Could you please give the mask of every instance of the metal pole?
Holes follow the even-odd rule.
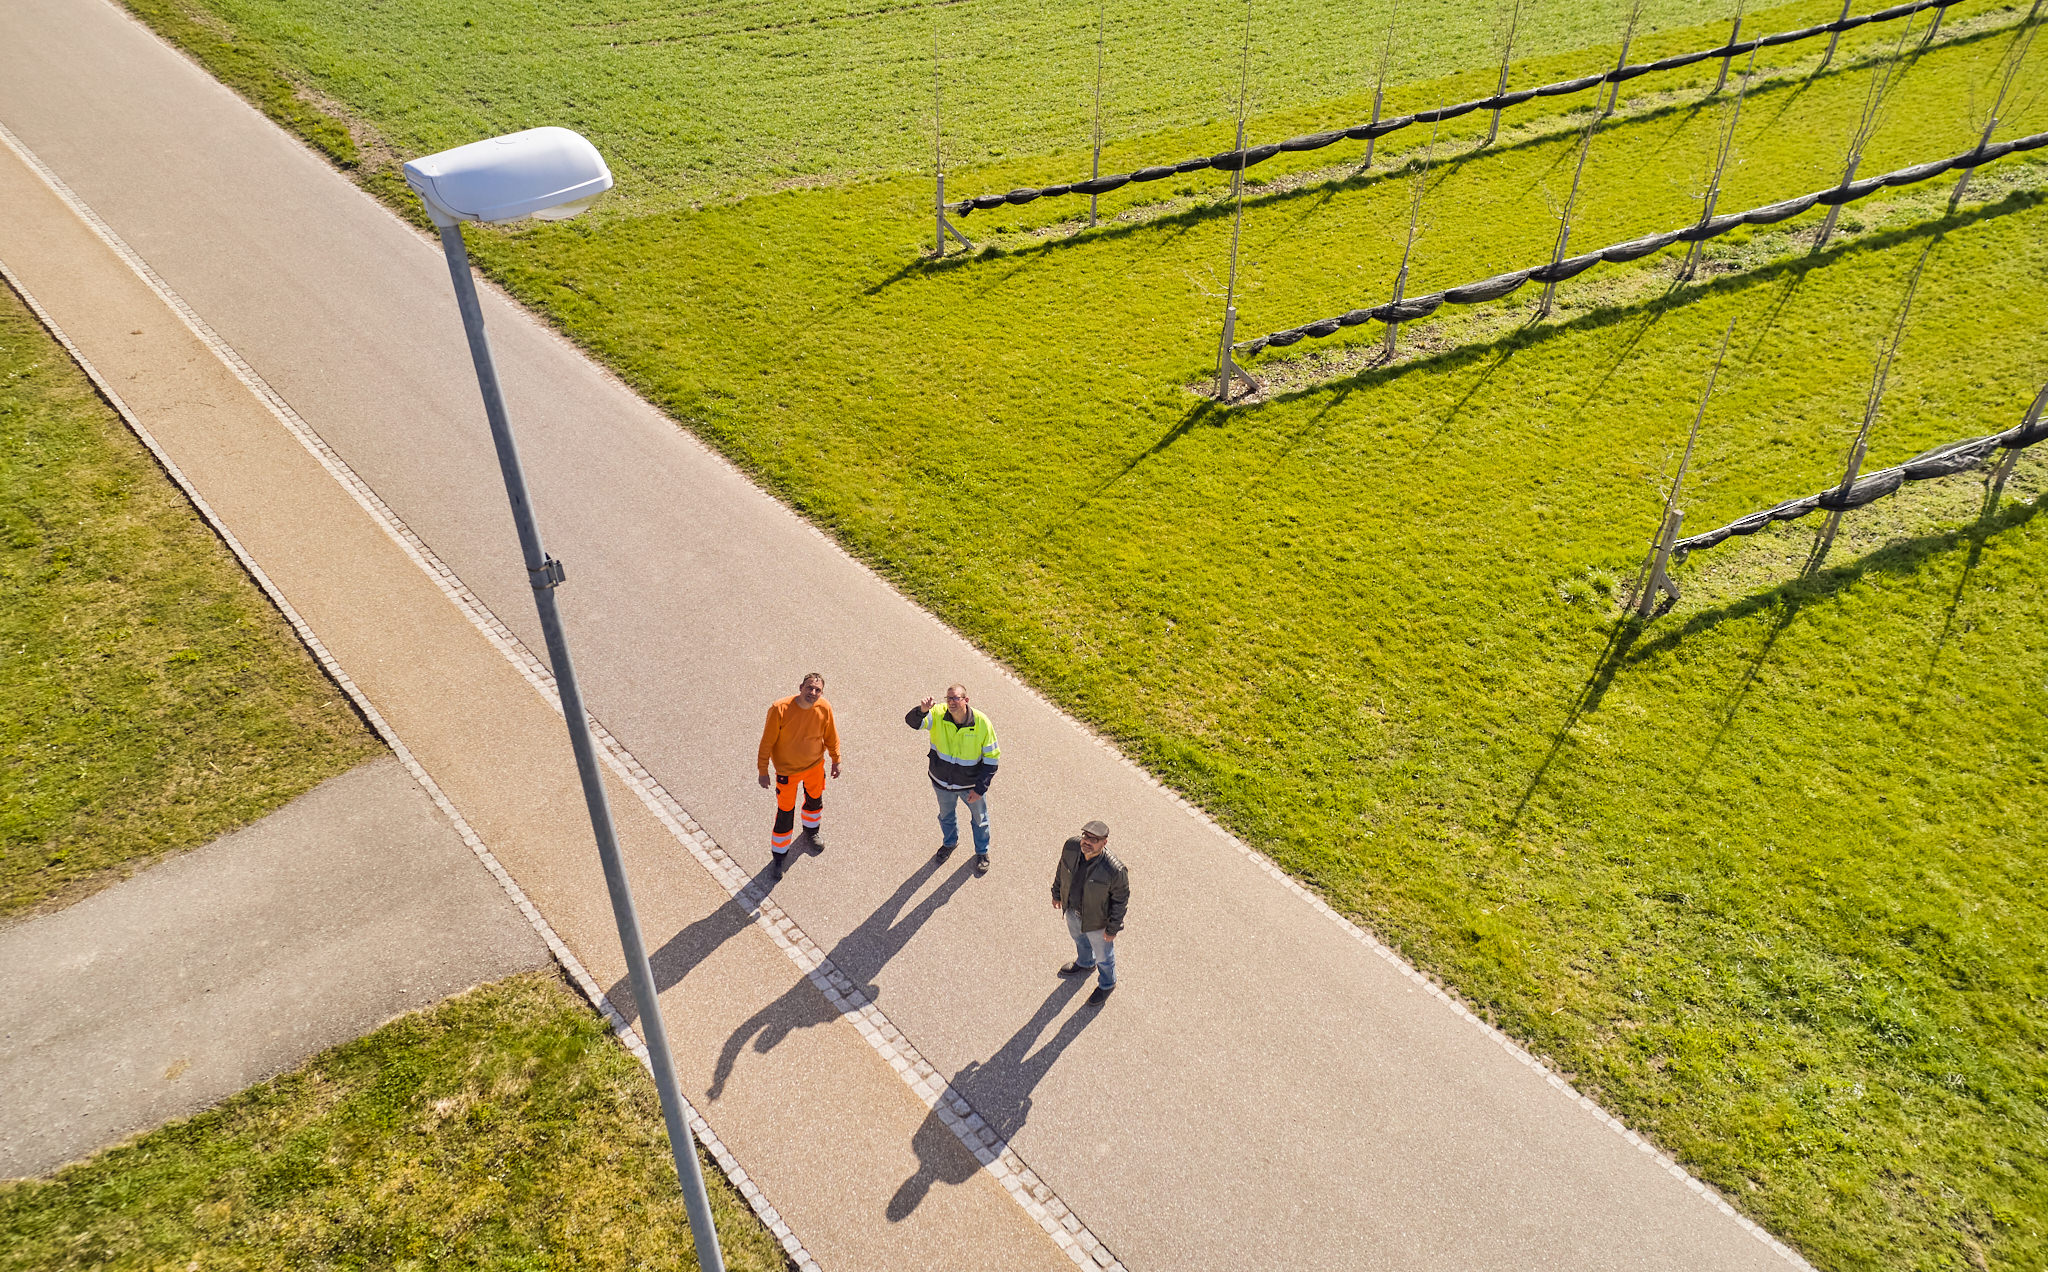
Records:
[[[1994,509],[2005,483],[2015,466],[2019,452],[2018,448],[2010,448],[1995,467],[1987,481],[1986,514]],[[2022,428],[2031,428],[2038,422],[2048,404],[2048,385],[2044,385],[2034,400],[2022,420]]]
[[[555,589],[565,578],[561,564],[545,552],[532,510],[520,460],[498,381],[459,224],[439,230],[545,640],[628,969],[631,988],[641,1013],[641,1028],[662,1108],[700,1268],[707,1272],[724,1272],[724,1265],[659,1005],[656,986],[645,950],[580,692],[556,604]]]
[[[1640,619],[1650,618],[1657,594],[1661,591],[1670,596],[1673,602],[1679,599],[1678,589],[1668,576],[1668,562],[1685,514],[1682,510],[1673,508],[1667,513],[1657,537],[1652,542],[1652,553],[1646,569],[1646,579],[1639,596],[1635,615]]]
[[[1106,28],[1106,0],[1102,0],[1099,9],[1098,38],[1094,101],[1093,161],[1091,171],[1091,181],[1099,178],[1103,138],[1102,109],[1102,85]],[[1098,223],[1098,194],[1090,194],[1089,226],[1094,228]]]

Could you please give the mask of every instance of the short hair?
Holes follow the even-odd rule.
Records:
[[[812,680],[816,680],[822,689],[825,683],[825,677],[819,672],[813,671],[806,674],[800,681],[799,687],[801,688],[809,684]]]
[[[967,696],[968,692],[964,684],[955,683],[948,686],[946,692],[949,696],[957,690],[962,696]]]

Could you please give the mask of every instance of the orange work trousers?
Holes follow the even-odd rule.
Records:
[[[802,824],[805,831],[816,832],[821,822],[826,776],[825,762],[822,757],[808,768],[795,773],[776,773],[775,780],[778,809],[771,838],[772,851],[777,854],[786,853],[795,839],[796,804],[798,787],[802,785],[805,795],[802,806]]]

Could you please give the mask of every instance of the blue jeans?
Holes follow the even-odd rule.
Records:
[[[1084,933],[1081,929],[1081,920],[1079,910],[1065,910],[1068,928],[1076,947],[1076,965],[1082,968],[1098,968],[1098,983],[1104,989],[1112,988],[1116,981],[1114,944],[1107,937],[1106,928]]]
[[[950,789],[940,785],[936,781],[932,784],[938,800],[938,821],[942,834],[942,844],[949,848],[958,844],[957,805],[963,796],[971,792]],[[968,805],[970,825],[976,855],[986,856],[989,850],[991,838],[987,795],[983,794]]]

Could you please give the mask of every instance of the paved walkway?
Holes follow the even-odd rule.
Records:
[[[1015,1268],[1084,1262],[1150,1269],[1264,1266],[1699,1269],[1784,1267],[1783,1253],[1538,1067],[897,595],[565,344],[500,300],[485,304],[545,533],[569,572],[562,600],[593,710],[609,729],[625,840],[688,1093],[795,1236],[824,1268]],[[538,641],[447,283],[436,249],[100,0],[15,0],[0,11],[0,120],[108,223],[332,451],[322,468],[276,418],[227,404],[195,421],[193,390],[156,379],[197,356],[139,311],[148,300],[93,274],[81,235],[14,209],[39,206],[21,165],[0,154],[0,252],[132,404],[251,553],[600,984],[617,986],[619,963],[556,718],[516,668]],[[849,757],[826,814],[834,845],[772,890],[740,891],[766,858],[767,806],[751,775],[761,706],[814,666],[829,674]],[[929,864],[933,825],[918,742],[899,722],[908,703],[957,678],[1002,727],[1006,761],[994,801],[999,867],[985,880]],[[1051,975],[1069,947],[1043,896],[1052,851],[1081,819],[1108,819],[1136,882],[1118,997],[1097,1013]]]
[[[61,911],[0,928],[0,1151],[0,1178],[41,1174],[143,1129],[192,1113],[405,1012],[487,981],[552,963],[547,948],[408,772],[386,757],[331,780],[257,823],[165,862]]]

